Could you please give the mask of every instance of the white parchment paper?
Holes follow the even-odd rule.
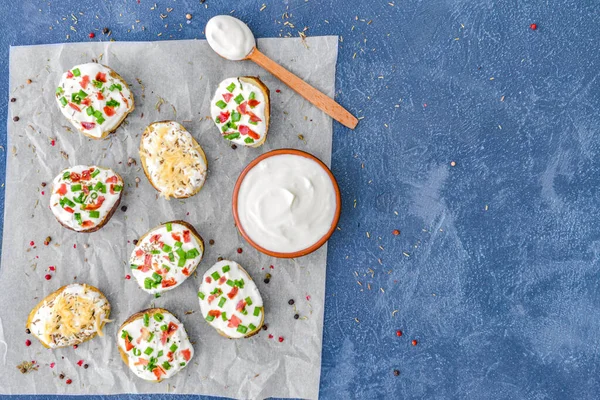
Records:
[[[321,357],[326,255],[325,247],[309,256],[295,260],[279,260],[262,255],[246,244],[236,231],[231,211],[231,194],[238,174],[252,159],[269,150],[286,147],[306,150],[330,164],[332,136],[332,120],[262,69],[248,61],[232,62],[219,58],[203,40],[129,43],[88,43],[19,47],[10,48],[10,96],[18,99],[9,105],[5,218],[0,283],[0,394],[37,394],[194,393],[240,398],[291,397],[318,398]],[[61,74],[73,65],[97,59],[122,75],[134,92],[136,108],[117,131],[104,141],[91,140],[71,129],[55,103],[54,91]],[[191,364],[174,378],[158,384],[144,382],[133,375],[118,354],[115,337],[118,327],[129,315],[152,306],[163,307],[174,313],[184,324],[197,352]],[[139,137],[149,122],[174,118],[188,128],[207,154],[210,168],[206,184],[199,194],[184,201],[159,199],[142,172],[138,155]],[[127,281],[128,261],[134,240],[159,223],[180,218],[193,224],[206,241],[206,251],[197,273],[178,288],[157,299],[143,292],[133,279]],[[33,337],[25,333],[25,323],[30,310],[46,295],[71,282],[88,283],[101,289],[110,300],[114,322],[106,325],[104,338],[98,337],[75,348],[47,350]],[[222,337],[202,319],[196,295],[200,277],[220,256],[240,262],[256,281],[265,302],[267,330],[247,340],[229,340]],[[105,227],[89,235],[62,229],[48,208],[50,185],[44,187],[62,168],[79,164],[95,164],[113,168],[127,181],[122,203],[128,210],[118,210]],[[214,89],[223,78],[244,75],[258,75],[271,90],[271,129],[265,145],[257,149],[243,148],[231,149],[207,115]],[[334,93],[337,37],[310,37],[307,49],[299,39],[262,39],[257,42],[262,51],[332,97]],[[39,369],[23,375],[15,366],[26,360],[39,363]],[[129,156],[137,160],[137,165],[127,166]],[[272,275],[269,285],[263,282],[266,272]],[[53,239],[49,247],[42,244],[48,235]],[[90,368],[77,366],[79,359]],[[295,306],[287,305],[290,298],[295,300]]]

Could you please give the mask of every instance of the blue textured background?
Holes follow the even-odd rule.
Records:
[[[96,32],[96,40],[106,40],[99,29],[109,27],[115,40],[155,40],[201,38],[204,24],[213,15],[230,12],[247,22],[258,37],[295,36],[307,25],[307,35],[341,34],[337,79],[337,100],[363,119],[354,132],[334,124],[333,170],[343,191],[344,207],[339,230],[329,242],[328,274],[321,389],[321,398],[503,398],[546,399],[597,398],[600,394],[599,362],[600,350],[599,277],[600,237],[598,194],[600,185],[598,153],[600,28],[598,2],[591,0],[541,2],[466,0],[429,1],[403,0],[382,1],[300,0],[271,2],[260,12],[262,2],[206,0],[207,10],[198,0],[161,1],[153,11],[154,1],[29,1],[0,2],[2,20],[0,43],[0,121],[7,119],[9,45],[87,41],[90,30]],[[1,128],[0,144],[6,144],[6,130]],[[186,24],[185,13],[193,13],[192,23]],[[538,31],[528,28],[535,21]],[[0,159],[4,171],[5,153]]]

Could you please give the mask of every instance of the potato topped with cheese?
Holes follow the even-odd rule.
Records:
[[[62,287],[42,300],[31,312],[28,318],[26,328],[46,347],[51,349],[79,344],[92,338],[97,334],[103,336],[102,329],[105,323],[109,322],[110,304],[104,295],[95,287],[85,284],[73,284]]]
[[[146,176],[154,188],[160,192],[166,199],[191,197],[200,191],[205,181],[208,167],[206,157],[201,147],[187,130],[180,124],[174,121],[162,121],[153,123],[146,128],[142,136],[139,150],[141,162]]]

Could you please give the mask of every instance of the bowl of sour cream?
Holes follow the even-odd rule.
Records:
[[[341,198],[339,188],[334,176],[326,165],[316,157],[303,151],[292,149],[280,149],[265,153],[254,160],[242,171],[236,183],[233,194],[233,214],[238,230],[247,242],[262,253],[279,258],[296,258],[312,253],[323,245],[335,231],[341,211]]]

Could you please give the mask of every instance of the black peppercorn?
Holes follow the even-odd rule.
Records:
[[[16,102],[16,97],[15,99],[14,97],[9,100],[12,102]]]
[[[128,211],[127,210],[127,205],[126,207],[125,205],[121,207],[121,211],[124,212]]]
[[[299,319],[299,314],[295,314],[294,317],[294,319]]]
[[[231,147],[233,150],[237,149],[237,145],[236,144],[232,144]]]
[[[223,260],[223,257],[217,257],[219,258],[216,260],[221,261]]]
[[[18,122],[20,118],[18,116],[14,116],[16,117],[13,117],[13,121]]]
[[[104,35],[105,34],[108,34],[110,31],[108,27],[104,27],[102,31]]]
[[[288,302],[289,305],[293,305],[294,304],[294,300],[292,299],[291,298]]]
[[[134,241],[133,239],[133,244],[136,245],[137,245],[138,241],[136,238]]]
[[[214,245],[215,241],[212,239],[210,239],[209,242],[210,245]]]
[[[265,284],[267,284],[271,281],[270,280],[269,278],[265,278],[264,281]]]
[[[59,379],[62,379],[60,380],[64,379],[65,375],[61,373],[59,376]]]
[[[28,329],[25,330],[26,334],[30,334],[31,333],[30,329],[26,328]]]
[[[262,328],[263,330],[267,330],[268,328],[266,324],[263,324]]]
[[[83,368],[84,366],[84,369],[88,369],[89,365],[88,364],[84,364]]]
[[[400,375],[400,371],[396,369],[394,371],[393,369],[393,373],[395,376],[399,376]]]

